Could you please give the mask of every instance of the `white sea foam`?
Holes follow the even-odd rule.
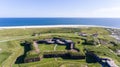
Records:
[[[39,26],[12,26],[4,27],[0,27],[0,29],[14,29],[18,28],[19,29],[32,28],[53,28],[58,27],[62,28],[63,27],[72,28],[76,28],[87,27],[85,28],[92,27],[96,27],[109,28],[120,29],[120,28],[112,27],[104,26],[92,25],[41,25]]]

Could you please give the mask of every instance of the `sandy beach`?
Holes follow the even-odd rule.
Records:
[[[91,25],[41,25],[39,26],[10,26],[4,27],[0,27],[0,29],[19,29],[32,28],[54,28],[59,27],[60,28],[64,27],[69,28],[78,28],[85,27],[83,28],[93,27],[97,27],[110,28],[120,29],[120,28],[111,27],[103,26]]]

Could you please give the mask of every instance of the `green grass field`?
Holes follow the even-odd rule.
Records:
[[[103,28],[49,28],[42,28],[40,29],[12,29],[0,30],[0,62],[0,67],[4,66],[5,67],[37,67],[86,67],[84,66],[91,67],[100,67],[102,66],[98,63],[88,63],[87,64],[86,59],[78,60],[67,59],[57,58],[43,58],[41,61],[28,63],[16,64],[15,63],[16,59],[20,56],[24,54],[24,47],[20,45],[20,42],[23,41],[28,40],[32,40],[36,39],[39,40],[47,38],[58,37],[71,40],[77,44],[74,46],[80,50],[80,53],[85,54],[84,49],[85,48],[89,49],[89,50],[93,51],[98,55],[101,57],[109,57],[115,60],[116,64],[120,65],[120,57],[119,57],[113,53],[112,53],[108,47],[110,44],[105,45],[103,44],[100,45],[100,46],[85,44],[82,43],[85,41],[81,39],[94,39],[90,37],[85,37],[79,36],[76,34],[74,33],[84,32],[82,33],[92,34],[97,32],[99,34],[98,37],[99,38],[104,39],[102,40],[112,41],[115,39],[109,36],[110,33],[105,29]],[[55,44],[45,45],[47,44],[39,44],[39,46],[38,46],[41,52],[48,51],[54,51]],[[66,46],[58,45],[56,47],[56,51],[62,51],[66,50]],[[33,33],[39,34],[41,35],[36,36],[32,36]],[[78,41],[80,42],[79,44],[77,43]]]
[[[52,44],[47,45],[45,44],[39,44],[39,48],[41,52],[46,51],[53,51],[54,50],[54,46],[56,45]]]

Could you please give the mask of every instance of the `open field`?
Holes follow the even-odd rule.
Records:
[[[74,67],[72,66],[79,67],[86,67],[84,66],[93,67],[100,67],[102,66],[98,63],[88,63],[87,64],[86,59],[75,60],[73,59],[64,59],[59,57],[57,58],[44,58],[40,61],[36,62],[25,63],[21,63],[19,64],[15,63],[18,57],[19,57],[24,54],[25,50],[24,51],[24,46],[22,46],[19,44],[23,41],[28,41],[32,42],[34,40],[41,40],[43,39],[57,37],[69,40],[71,40],[75,43],[75,47],[80,50],[80,53],[85,55],[85,53],[84,49],[87,49],[91,51],[94,51],[94,53],[101,57],[109,57],[113,59],[116,63],[117,64],[119,65],[120,61],[120,57],[119,57],[114,53],[110,51],[112,50],[108,48],[110,47],[108,46],[115,47],[110,45],[112,44],[108,42],[114,41],[114,38],[113,38],[109,36],[110,32],[103,28],[95,28],[91,27],[93,28],[48,28],[44,28],[38,29],[40,28],[34,29],[10,29],[0,30],[0,63],[1,67],[20,67],[49,67],[47,66],[56,67]],[[38,48],[40,49],[40,52],[51,51],[66,51],[66,46],[62,45],[59,45],[55,46],[55,44],[48,44],[50,45],[44,44],[38,44]],[[83,37],[85,36],[79,36],[78,33],[81,32],[86,33],[90,35],[97,32],[99,35],[97,36],[99,37],[95,39],[91,36]],[[91,42],[96,42],[97,42],[97,39],[105,40],[108,43],[104,44],[100,44],[100,45],[92,43],[92,45]],[[85,43],[86,41],[91,43],[86,43]]]
[[[39,44],[39,47],[40,51],[53,51],[54,50],[54,46],[56,45],[53,44],[49,45],[43,44]]]

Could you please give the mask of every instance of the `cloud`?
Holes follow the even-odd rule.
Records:
[[[91,15],[95,17],[114,17],[112,18],[117,17],[119,17],[120,19],[120,7],[112,7],[108,8],[103,8],[97,9],[91,12]]]

